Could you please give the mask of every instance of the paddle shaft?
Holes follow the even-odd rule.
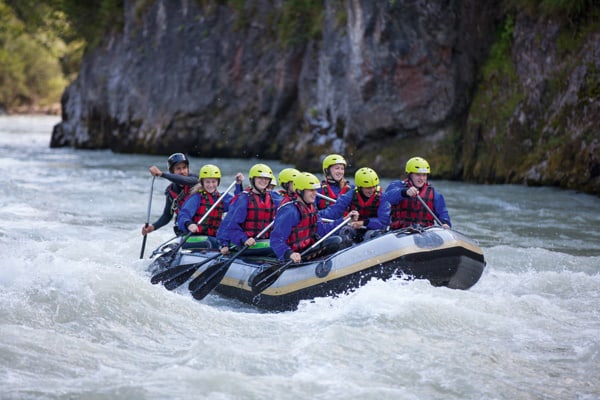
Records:
[[[263,291],[273,284],[277,279],[289,266],[294,261],[290,260],[286,262],[286,263],[274,270],[263,278],[255,282],[257,278],[261,277],[261,273],[256,275],[252,282],[252,287],[258,286],[260,290],[259,290],[257,294]],[[325,240],[336,232],[349,222],[353,218],[349,216],[344,219],[341,223],[308,248],[301,252],[300,255],[303,256],[320,244]],[[267,272],[270,270],[266,270]]]
[[[233,181],[228,187],[215,202],[209,209],[195,225],[197,226],[201,225],[204,221],[209,215],[223,199],[225,196],[231,189],[236,183],[236,181]]]
[[[151,208],[153,193],[153,187],[155,179],[154,175],[152,178],[148,204],[147,209],[147,216],[145,224],[145,228],[149,227],[149,222],[150,218]],[[147,233],[143,235],[143,239],[140,256],[140,259],[143,259],[145,248],[147,237]]]
[[[417,198],[426,209],[433,217],[436,222],[441,226],[443,225],[439,218],[437,216],[426,203],[418,194],[416,196]]]
[[[187,265],[185,269],[180,271],[179,273],[164,280],[162,285],[168,290],[172,290],[180,286],[184,283],[203,265],[221,256],[220,251],[216,254],[211,257],[208,257],[204,260],[195,264]]]
[[[224,265],[230,265],[233,261],[234,260],[246,250],[251,246],[245,245],[243,248],[238,251],[235,255],[231,256],[228,260],[224,261]],[[273,220],[271,223],[270,223],[262,230],[255,236],[255,240],[260,238],[261,237],[273,226],[274,222]],[[203,272],[197,271],[196,272],[192,278],[194,278],[201,274]]]
[[[335,203],[336,203],[336,200],[332,198],[322,194],[318,192],[317,191],[316,195],[321,198],[330,202]]]

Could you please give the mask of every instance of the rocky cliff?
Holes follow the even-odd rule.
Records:
[[[354,168],[370,165],[383,176],[400,176],[405,159],[417,154],[430,159],[435,177],[491,182],[517,182],[558,185],[600,194],[600,176],[598,138],[598,34],[591,31],[582,36],[573,49],[559,49],[561,23],[517,17],[509,27],[498,2],[423,0],[377,1],[359,0],[302,2],[254,1],[238,7],[225,2],[181,0],[159,0],[147,2],[125,1],[125,28],[109,35],[101,46],[86,54],[78,79],[66,89],[62,99],[63,119],[53,132],[51,145],[159,154],[181,151],[200,157],[255,157],[280,159],[308,170],[319,171],[321,156],[334,151],[345,155]],[[499,40],[498,32],[510,32],[508,47],[509,74],[501,68],[488,67],[490,50]],[[565,157],[582,157],[579,164],[565,169]],[[299,4],[309,4],[310,9],[294,9]]]

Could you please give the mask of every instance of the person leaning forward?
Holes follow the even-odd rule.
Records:
[[[291,260],[295,263],[302,261],[301,252],[316,243],[319,237],[323,236],[343,222],[342,218],[330,223],[324,223],[319,216],[315,201],[317,197],[317,192],[321,186],[319,180],[312,174],[303,172],[294,179],[293,186],[296,194],[295,198],[280,207],[275,218],[271,239],[271,246],[279,260]],[[340,236],[332,235],[315,248],[303,256],[305,260],[337,251],[343,241]],[[356,220],[358,216],[358,211],[351,211],[348,215]]]
[[[334,219],[345,216],[349,211],[356,210],[359,214],[359,219],[350,223],[349,226],[342,228],[339,236],[349,236],[356,241],[361,241],[364,236],[368,238],[377,234],[375,231],[383,230],[387,227],[387,223],[378,218],[378,212],[383,191],[380,185],[380,181],[376,172],[372,168],[364,167],[356,171],[355,176],[355,189],[348,192],[338,197],[336,202],[324,209],[318,211],[321,218]],[[371,232],[366,236],[367,230]]]

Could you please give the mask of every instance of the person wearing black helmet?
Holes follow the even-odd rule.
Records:
[[[172,182],[165,190],[166,201],[162,214],[156,222],[142,228],[142,235],[149,233],[167,224],[176,215],[191,192],[191,188],[200,183],[199,179],[189,175],[189,161],[185,154],[181,153],[175,153],[168,157],[168,163],[169,173],[162,172],[156,165],[149,168],[151,174],[154,176],[162,177]],[[235,192],[237,194],[243,191],[243,185],[244,175],[239,171],[235,176],[236,183]],[[181,236],[182,232],[175,224],[174,229],[176,234]]]
[[[162,215],[153,223],[142,227],[142,236],[159,229],[170,222],[181,204],[190,191],[191,186],[193,186],[193,181],[198,181],[193,177],[187,184],[183,183],[171,183],[165,190],[165,204]],[[180,176],[187,179],[189,175],[189,161],[186,155],[182,153],[174,153],[168,157],[168,166],[170,174]],[[155,166],[151,166],[150,171],[153,176],[163,176],[168,175],[163,173]],[[177,235],[181,234],[175,225],[174,229]]]

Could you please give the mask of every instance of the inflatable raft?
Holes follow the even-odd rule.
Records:
[[[285,270],[276,281],[259,295],[254,296],[249,283],[256,274],[264,269],[282,263],[275,259],[240,255],[234,260],[215,290],[219,294],[268,310],[281,311],[295,309],[301,300],[340,294],[357,288],[374,278],[386,280],[397,275],[413,279],[426,279],[434,286],[443,286],[455,289],[469,289],[479,280],[485,267],[484,253],[475,241],[456,231],[437,227],[430,227],[425,229],[405,229],[389,232],[340,250],[325,257],[293,265]],[[172,256],[169,268],[203,261],[209,258],[227,260],[227,256],[218,256],[215,250],[196,250],[182,249]],[[160,266],[160,254],[150,266],[150,273],[156,273],[165,268]],[[211,260],[198,270],[197,275],[216,261]],[[166,247],[162,252],[167,252],[171,249]]]

